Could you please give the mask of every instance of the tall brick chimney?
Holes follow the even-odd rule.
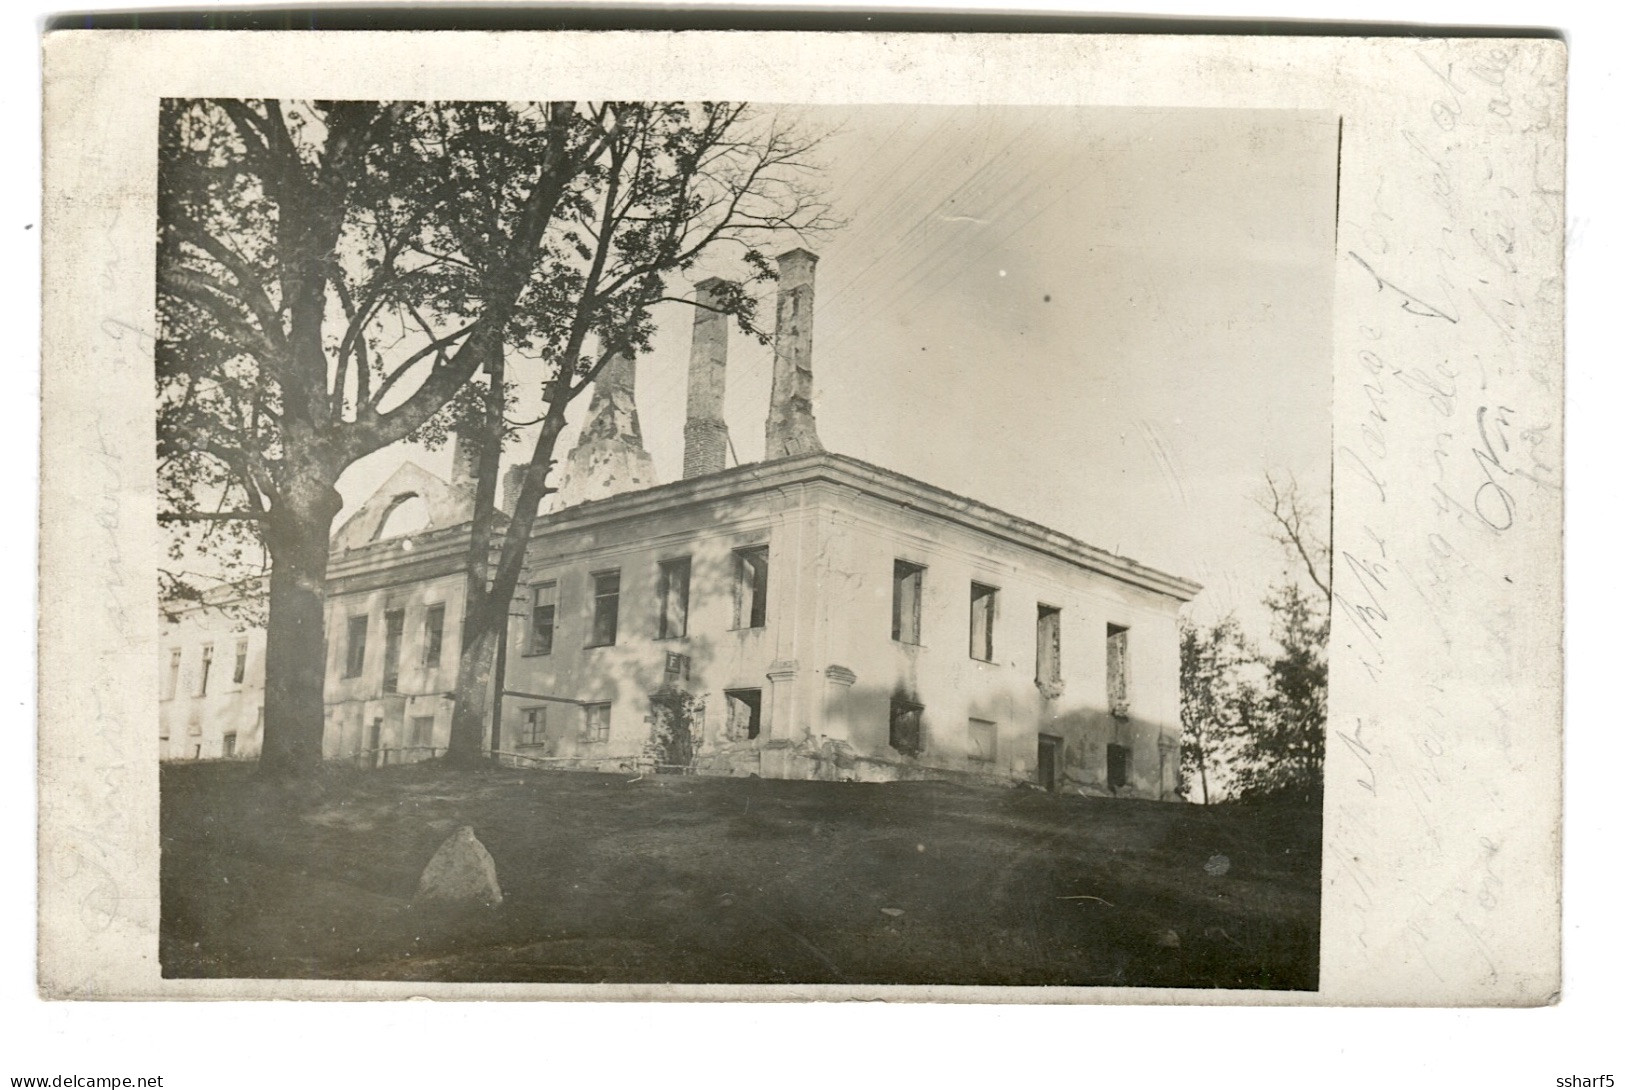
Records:
[[[479,450],[479,442],[476,438],[465,436],[459,432],[453,435],[453,462],[451,482],[454,486],[474,488],[478,474]]]
[[[824,450],[817,436],[812,401],[812,351],[815,254],[799,247],[778,256],[779,288],[776,319],[775,358],[770,407],[766,427],[765,460],[770,460]]]
[[[726,281],[712,277],[696,285],[696,304],[691,346],[684,439],[683,479],[721,471],[725,468],[728,438],[724,412],[728,326],[729,316],[708,308],[717,304]]]
[[[511,513],[515,510],[519,494],[523,486],[524,480],[529,468],[528,464],[520,464],[511,466],[504,471],[501,478],[502,486],[502,510]]]
[[[465,435],[460,430],[453,433],[453,462],[451,484],[456,487],[471,490],[477,486],[477,481],[482,442],[480,435]],[[490,367],[489,362],[481,369],[489,377]]]

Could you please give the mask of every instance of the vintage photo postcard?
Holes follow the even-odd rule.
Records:
[[[1257,1004],[1542,1005],[1559,992],[1565,48],[1555,39],[716,33],[62,33],[46,39],[45,347],[41,597],[40,989],[61,998],[864,999]]]

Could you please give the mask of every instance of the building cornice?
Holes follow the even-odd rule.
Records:
[[[754,494],[819,483],[847,489],[924,516],[941,520],[1016,546],[1040,552],[1064,562],[1185,603],[1201,591],[1201,584],[1158,570],[983,503],[845,455],[821,452],[744,466],[573,506],[539,519],[533,531],[533,539],[571,531],[603,527],[630,520],[642,520],[655,511],[735,501]]]
[[[365,545],[347,550],[334,550],[330,556],[328,574],[329,590],[332,595],[387,589],[424,580],[466,573],[470,524],[465,524]]]
[[[1198,583],[1147,566],[977,501],[845,455],[821,452],[748,465],[584,503],[537,517],[531,540],[645,520],[655,513],[691,507],[734,503],[754,495],[819,484],[853,492],[930,519],[938,520],[1182,602],[1191,600],[1202,588]],[[332,593],[341,594],[382,589],[465,572],[469,525],[465,524],[332,552],[328,571]]]

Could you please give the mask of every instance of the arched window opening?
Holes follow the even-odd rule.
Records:
[[[427,502],[415,492],[408,492],[393,497],[382,519],[373,540],[378,541],[414,534],[426,528],[429,522],[429,512]]]

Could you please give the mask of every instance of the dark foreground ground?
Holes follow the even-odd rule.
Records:
[[[1204,807],[927,783],[853,784],[698,778],[632,779],[625,775],[505,771],[456,773],[425,765],[329,774],[317,785],[291,790],[260,783],[247,763],[166,766],[162,781],[162,967],[169,977],[263,977],[471,981],[1101,985],[1313,989],[1318,978],[1319,812],[1299,807]],[[415,909],[410,902],[422,869],[444,837],[468,823],[493,855],[506,899],[500,907],[450,914]]]

